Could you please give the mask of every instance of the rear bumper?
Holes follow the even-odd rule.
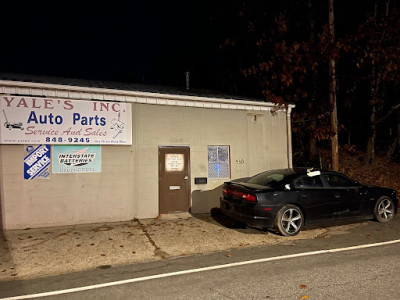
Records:
[[[247,206],[234,204],[227,201],[220,197],[220,208],[223,214],[235,220],[240,222],[245,223],[250,226],[260,228],[274,228],[275,215],[274,210],[270,211],[265,211],[263,207],[257,205],[255,206]]]

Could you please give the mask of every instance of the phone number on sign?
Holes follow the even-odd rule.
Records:
[[[74,137],[76,138],[68,137],[70,138],[54,137],[46,137],[46,143],[83,143],[90,143],[90,138],[80,138]]]

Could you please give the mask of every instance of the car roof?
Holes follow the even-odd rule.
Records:
[[[278,169],[268,170],[264,172],[273,172],[286,173],[295,175],[299,175],[306,174],[309,172],[313,171],[317,171],[326,172],[319,169],[310,167],[309,168],[305,167],[296,167],[292,168],[282,169]],[[264,173],[263,171],[262,173]]]
[[[258,174],[254,175],[255,176],[262,174],[266,172],[274,172],[286,174],[286,176],[291,177],[295,177],[308,174],[312,172],[320,172],[321,174],[325,174],[329,173],[334,174],[339,174],[345,176],[342,173],[330,170],[326,170],[317,168],[309,167],[296,167],[292,168],[280,169],[275,169],[267,170]]]
[[[335,171],[329,170],[325,170],[317,168],[307,167],[295,167],[293,168],[281,169],[277,169],[269,170],[259,173],[260,174],[267,172],[275,172],[285,174],[286,177],[295,177],[303,175],[312,174],[310,173],[315,172],[312,176],[316,176],[317,175],[330,173],[331,174],[337,174],[344,175],[340,173]],[[319,172],[321,173],[316,173]],[[256,176],[259,174],[255,175]]]

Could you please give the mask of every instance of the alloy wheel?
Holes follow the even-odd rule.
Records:
[[[300,212],[296,209],[294,208],[290,208],[285,211],[282,215],[281,220],[282,227],[286,232],[287,233],[291,235],[295,233],[300,230],[302,223],[302,216]]]
[[[392,203],[393,202],[388,199],[385,199],[379,203],[378,209],[378,213],[381,218],[385,220],[388,220],[393,218],[394,212],[394,208]]]

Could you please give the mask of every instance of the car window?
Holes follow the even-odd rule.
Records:
[[[284,179],[288,176],[292,174],[288,171],[266,171],[268,172],[261,173],[251,178],[246,182],[250,183],[268,187],[275,187],[284,182]]]
[[[337,174],[324,174],[323,176],[331,187],[351,187],[356,185],[355,182]]]
[[[306,175],[299,178],[295,179],[294,184],[296,188],[320,188],[324,186],[320,176],[313,176],[311,177],[307,175]]]

